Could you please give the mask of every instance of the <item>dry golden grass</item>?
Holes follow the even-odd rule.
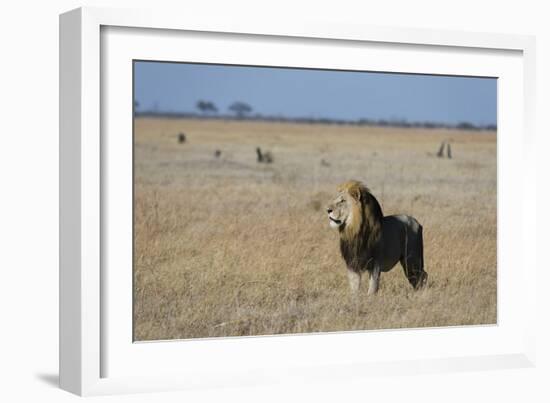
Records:
[[[136,340],[252,335],[454,325],[488,324],[496,322],[496,134],[436,130],[224,121],[151,119],[139,118],[135,125],[135,195],[134,218],[135,259],[134,322]],[[358,307],[350,298],[345,266],[340,256],[337,233],[329,228],[324,208],[339,182],[353,178],[366,182],[387,214],[404,213],[414,215],[424,226],[425,268],[429,275],[428,288],[413,292],[399,265],[390,272],[382,274],[380,292],[374,296],[361,295]],[[256,163],[255,146],[272,150],[276,162],[269,165]],[[453,160],[435,158],[435,154],[443,139],[452,139]],[[184,131],[189,141],[177,144],[177,132]],[[213,157],[216,149],[223,151],[220,158]],[[321,164],[322,158],[331,165]]]

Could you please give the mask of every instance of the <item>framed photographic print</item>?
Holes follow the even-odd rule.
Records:
[[[83,395],[253,384],[308,379],[336,379],[352,375],[531,366],[534,358],[532,307],[534,303],[534,252],[526,234],[534,233],[534,193],[532,153],[533,39],[521,36],[377,28],[314,23],[297,26],[265,22],[216,22],[158,13],[85,8],[61,15],[60,266],[60,380],[62,388]]]

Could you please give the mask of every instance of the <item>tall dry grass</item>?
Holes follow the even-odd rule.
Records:
[[[449,131],[267,123],[147,119],[136,119],[134,234],[134,327],[136,340],[148,340],[434,326],[485,324],[496,323],[496,134]],[[414,215],[423,225],[426,270],[429,274],[428,288],[418,292],[413,291],[399,266],[382,275],[380,291],[376,296],[361,295],[358,306],[350,299],[345,266],[339,254],[337,233],[329,229],[324,207],[339,182],[353,178],[365,181],[381,203],[385,214],[404,213]],[[273,165],[256,164],[255,146],[272,150],[275,158]],[[453,160],[435,158],[441,140],[452,139]],[[181,146],[175,134],[184,130],[189,141]],[[216,149],[223,151],[220,158],[213,157]]]

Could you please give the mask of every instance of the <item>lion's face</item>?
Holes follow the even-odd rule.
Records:
[[[358,202],[352,198],[347,192],[343,191],[338,193],[336,197],[328,204],[326,210],[328,215],[329,221],[330,226],[335,229],[339,229],[344,227],[346,223],[351,221],[353,218],[352,216],[354,208],[353,207]]]

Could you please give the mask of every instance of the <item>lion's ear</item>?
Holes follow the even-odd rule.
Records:
[[[360,188],[356,187],[349,189],[350,196],[351,195],[356,201],[360,202],[362,197]]]

